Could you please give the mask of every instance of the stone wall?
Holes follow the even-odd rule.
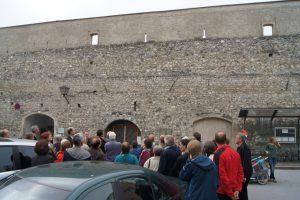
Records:
[[[47,48],[70,48],[91,45],[91,34],[95,33],[99,34],[99,45],[131,43],[144,40],[145,32],[149,41],[159,41],[182,40],[198,38],[202,38],[204,29],[208,38],[258,37],[262,36],[263,25],[273,25],[273,36],[300,34],[300,1],[286,1],[282,2],[278,2],[238,5],[190,9],[160,12],[144,13],[115,16],[73,20],[44,23],[4,28],[0,28],[0,54],[11,54],[17,52],[26,52],[39,50]]]
[[[169,129],[175,135],[190,135],[193,131],[193,123],[199,119],[210,117],[224,118],[233,122],[233,132],[238,130],[242,127],[243,121],[237,117],[241,107],[263,108],[276,107],[300,107],[300,35],[260,38],[218,39],[194,40],[171,42],[157,42],[102,46],[90,46],[77,48],[51,49],[27,53],[20,53],[0,56],[0,128],[8,127],[15,135],[19,135],[24,118],[33,113],[43,113],[52,117],[56,123],[56,128],[73,126],[80,130],[87,129],[93,132],[99,128],[104,128],[113,121],[119,119],[125,119],[131,121],[137,125],[141,131],[142,135],[152,132],[158,133]],[[66,85],[71,88],[67,97],[70,102],[69,106],[58,89],[61,85]],[[20,111],[14,111],[13,102],[19,102],[21,107]],[[133,108],[136,101],[136,112]]]

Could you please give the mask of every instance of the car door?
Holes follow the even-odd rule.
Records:
[[[13,150],[12,146],[0,146],[0,172],[10,171],[14,170],[14,166],[13,159],[14,161],[13,156],[14,158]]]

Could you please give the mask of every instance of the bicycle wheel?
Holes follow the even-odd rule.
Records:
[[[268,181],[269,177],[268,172],[264,171],[260,171],[262,172],[259,172],[257,176],[257,180],[259,184],[264,185],[268,183]]]

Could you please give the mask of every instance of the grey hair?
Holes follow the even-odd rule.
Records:
[[[154,146],[153,148],[153,152],[155,156],[160,156],[162,152],[162,148],[159,146]]]
[[[62,139],[62,136],[58,135],[56,135],[56,137],[55,135],[53,139],[54,143],[61,143]]]
[[[73,140],[74,145],[80,147],[82,144],[84,140],[84,139],[82,135],[83,134],[78,133],[74,135]]]
[[[36,125],[32,125],[34,126],[31,126],[31,132],[34,132],[38,129],[40,128]]]
[[[116,135],[115,132],[109,131],[107,134],[110,140],[115,140],[116,139]]]
[[[174,145],[174,137],[171,135],[166,135],[164,138],[165,144],[166,146],[170,146]]]

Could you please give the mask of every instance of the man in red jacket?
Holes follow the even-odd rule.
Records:
[[[226,143],[226,133],[221,131],[215,134],[215,141],[218,147],[216,151],[215,150],[214,160],[218,168],[219,178],[219,186],[217,192],[218,196],[220,200],[232,200],[239,199],[239,193],[242,189],[242,185],[244,176],[243,173],[243,169],[241,163],[240,155],[228,145]]]

